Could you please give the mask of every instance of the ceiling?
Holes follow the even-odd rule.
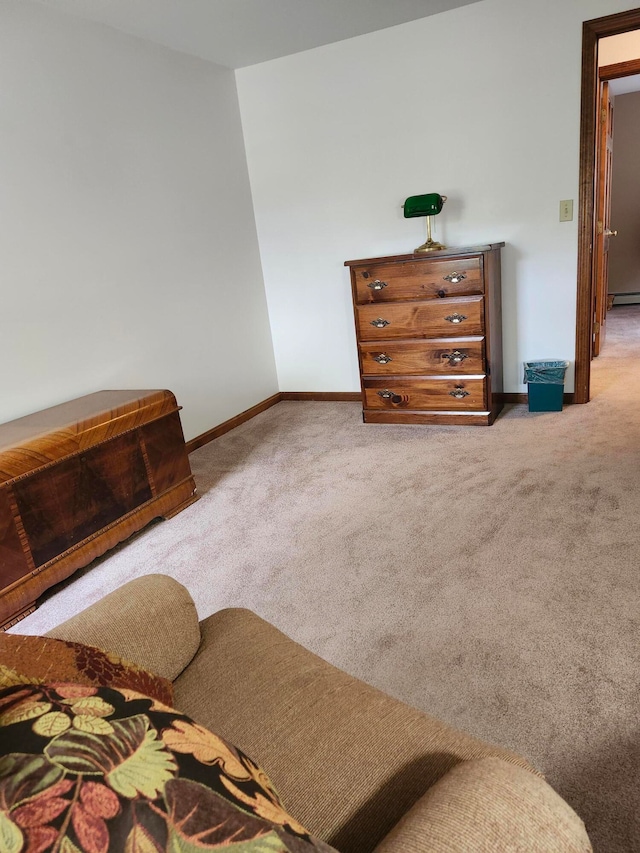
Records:
[[[233,68],[243,67],[389,27],[474,3],[480,0],[38,0],[42,5],[89,20],[107,25],[130,34]]]
[[[630,75],[625,77],[614,79],[610,81],[609,86],[610,93],[615,96],[628,93],[640,91],[640,75]]]

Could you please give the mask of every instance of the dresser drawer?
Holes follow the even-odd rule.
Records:
[[[346,261],[350,274],[361,382],[363,390],[363,420],[372,424],[406,424],[491,425],[502,407],[503,382],[501,337],[500,251],[504,243],[443,249],[435,252],[405,254]]]
[[[364,379],[365,408],[395,410],[399,409],[452,411],[463,410],[481,411],[486,409],[486,376],[448,376],[440,378],[398,379],[391,377],[387,379]]]
[[[391,264],[377,264],[354,268],[354,277],[356,293],[356,301],[360,304],[391,301],[400,299],[437,298],[444,298],[452,296],[480,294],[484,292],[482,260],[479,256],[461,259],[433,261],[427,264],[420,260]]]
[[[359,347],[363,375],[403,375],[448,374],[456,373],[469,374],[480,374],[484,372],[484,338],[443,338],[429,341],[390,341],[383,343],[361,343]]]
[[[358,337],[361,341],[382,340],[396,338],[423,338],[448,337],[452,335],[475,336],[483,334],[483,315],[484,301],[482,295],[456,299],[441,299],[412,302],[389,303],[382,305],[365,305],[356,307],[356,318]]]

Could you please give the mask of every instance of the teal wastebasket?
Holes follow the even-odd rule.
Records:
[[[528,407],[530,412],[548,412],[561,411],[563,407],[564,383],[565,372],[569,364],[567,361],[537,361],[524,363],[524,381],[528,386]]]

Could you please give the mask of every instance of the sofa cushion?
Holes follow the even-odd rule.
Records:
[[[141,692],[167,704],[172,704],[173,692],[171,682],[113,654],[94,647],[74,642],[42,637],[0,633],[0,688],[20,683],[39,683],[49,681],[70,681],[89,686],[110,686],[127,688]]]
[[[197,650],[201,640],[196,607],[187,590],[171,577],[159,574],[150,574],[137,578],[118,588],[75,616],[48,632],[47,636],[89,644],[112,652],[172,681],[187,667]]]
[[[444,775],[403,817],[396,826],[376,848],[375,853],[491,853],[498,851],[505,853],[591,853],[592,848],[582,821],[566,802],[540,777],[494,756],[461,763]]]
[[[310,832],[345,853],[370,853],[415,802],[457,763],[493,755],[532,771],[525,759],[503,748],[488,744],[402,703],[325,662],[247,609],[221,610],[201,622],[202,644],[192,663],[174,683],[175,703],[201,724],[221,734],[267,768],[284,801]]]
[[[286,813],[267,775],[240,751],[170,707],[130,690],[56,683],[33,685],[18,685],[0,690],[0,835],[3,850],[13,852],[49,849],[105,853],[109,850],[192,852],[226,848],[237,853],[307,853],[332,850],[321,842],[315,842],[295,819]]]

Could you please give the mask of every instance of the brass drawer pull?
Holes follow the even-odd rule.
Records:
[[[372,359],[382,365],[389,364],[393,359],[384,353],[380,353]]]
[[[381,329],[391,324],[389,323],[391,322],[381,318],[377,318],[377,319],[370,321],[370,325],[375,327]]]
[[[466,274],[457,272],[452,272],[452,273],[443,277],[443,279],[448,281],[452,283],[459,283],[467,278]]]
[[[455,350],[450,353],[443,353],[442,356],[443,359],[448,359],[450,365],[457,365],[462,363],[464,359],[468,358],[468,354],[462,352],[458,350]]]
[[[464,399],[465,397],[470,395],[470,392],[464,390],[463,386],[456,386],[455,389],[449,392],[449,395],[457,399]]]
[[[402,397],[394,392],[390,390],[386,389],[376,393],[383,399],[387,399],[394,403],[399,403],[402,401]]]
[[[467,316],[460,314],[456,312],[454,314],[446,316],[445,320],[454,324],[459,324],[465,320],[468,319]]]
[[[389,285],[385,282],[380,280],[376,280],[367,284],[367,287],[375,291],[380,291]]]

